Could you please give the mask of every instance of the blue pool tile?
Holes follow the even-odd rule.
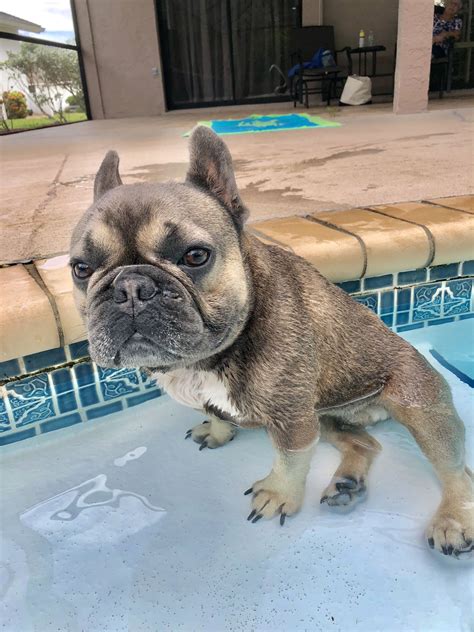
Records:
[[[389,327],[392,327],[393,325],[393,321],[394,315],[392,314],[386,314],[388,315],[383,315],[382,314],[381,319],[384,323],[386,325]]]
[[[394,291],[386,291],[381,293],[380,302],[380,314],[385,315],[393,312],[394,306]]]
[[[352,294],[356,292],[360,292],[361,288],[361,284],[360,280],[353,280],[355,281],[350,281],[342,282],[337,284],[340,288],[347,292],[347,293]]]
[[[403,289],[397,291],[397,311],[400,312],[409,311],[411,302],[411,289]]]
[[[79,389],[79,398],[82,405],[86,407],[93,405],[99,402],[100,400],[95,386],[91,385],[92,386],[84,386]]]
[[[36,428],[30,428],[19,432],[15,432],[8,435],[0,435],[0,445],[6,445],[32,437],[36,435]]]
[[[441,318],[429,321],[427,323],[428,326],[435,326],[455,321],[454,317],[449,317],[447,318]]]
[[[63,347],[54,349],[30,355],[24,357],[25,367],[30,372],[54,366],[62,363],[66,361],[65,351]]]
[[[48,421],[46,421],[40,424],[40,432],[44,433],[63,428],[82,422],[79,412],[74,414],[60,416]]]
[[[72,360],[78,359],[89,356],[88,341],[80,341],[69,345],[70,354]]]
[[[443,291],[441,283],[436,284],[422,285],[414,288],[413,322],[418,321],[441,317],[441,304]]]
[[[356,301],[362,304],[370,309],[375,312],[377,312],[377,294],[367,294],[357,295],[353,297]]]
[[[418,323],[414,324],[407,325],[401,326],[396,328],[397,332],[401,332],[414,330],[419,329],[424,327],[424,323]]]
[[[155,388],[156,386],[156,379],[152,379],[144,370],[140,370],[139,373],[140,379],[141,381],[144,385],[146,389]]]
[[[465,320],[469,319],[474,318],[474,313],[470,313],[468,314],[464,314],[459,316],[459,320]]]
[[[58,394],[66,392],[71,391],[73,387],[71,372],[70,368],[64,368],[51,372],[52,381],[53,381],[55,392]]]
[[[440,280],[458,276],[459,263],[454,263],[452,264],[448,264],[436,266],[430,268],[430,280]]]
[[[408,324],[409,320],[409,312],[397,312],[396,318],[396,322],[397,328],[401,325],[405,325]]]
[[[128,407],[131,407],[145,402],[152,399],[157,398],[161,396],[161,391],[158,389],[150,391],[137,395],[131,396],[126,399]]]
[[[0,433],[6,431],[11,430],[11,427],[4,399],[0,397]]]
[[[78,364],[74,367],[74,371],[79,387],[96,383],[96,378],[94,372],[92,363],[82,363]]]
[[[471,301],[473,285],[473,279],[458,279],[446,283],[444,294],[443,315],[446,316],[452,316],[464,313],[467,313],[471,311]]]
[[[100,379],[100,386],[104,400],[114,399],[130,393],[139,392],[139,375],[137,371],[132,371],[129,369],[121,369],[117,370],[113,369],[105,369],[101,367],[98,367]]]
[[[13,359],[0,363],[0,380],[3,380],[9,377],[16,376],[20,374],[20,369],[19,364],[17,359]]]
[[[397,282],[400,285],[416,284],[427,280],[427,268],[422,268],[420,269],[411,270],[409,271],[399,272]]]
[[[117,412],[121,411],[123,408],[122,402],[118,401],[94,408],[86,411],[87,420],[91,420]]]
[[[474,275],[474,260],[469,260],[471,261],[465,261],[462,265],[462,274],[465,275]]]
[[[381,276],[373,277],[368,277],[364,279],[364,290],[371,290],[378,289],[386,287],[391,287],[393,284],[393,275],[390,274]]]
[[[78,406],[74,392],[70,392],[57,396],[57,402],[58,408],[60,413],[64,413],[69,412],[76,410]]]
[[[43,373],[8,384],[6,386],[9,401],[13,412],[14,423],[18,427],[46,419],[55,415],[52,399],[52,395],[48,380],[47,374]]]

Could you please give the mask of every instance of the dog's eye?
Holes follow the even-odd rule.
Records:
[[[202,248],[193,248],[186,252],[178,264],[184,265],[190,267],[198,267],[204,265],[209,259],[211,253],[207,250]]]
[[[92,268],[87,264],[82,262],[78,262],[73,265],[73,272],[76,278],[81,279],[85,279],[91,276],[93,272]]]

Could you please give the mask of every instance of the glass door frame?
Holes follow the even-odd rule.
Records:
[[[227,16],[228,14],[227,26],[230,50],[230,67],[233,97],[230,99],[226,99],[188,103],[174,103],[170,91],[171,82],[170,78],[171,66],[170,59],[167,54],[169,50],[166,25],[160,17],[161,13],[159,8],[160,0],[155,0],[155,10],[156,26],[158,34],[165,101],[166,110],[194,109],[225,106],[266,103],[275,103],[292,101],[292,98],[290,94],[260,97],[249,97],[241,99],[235,98],[235,77],[233,47],[232,36],[232,26],[230,22],[230,0],[220,0],[227,3]],[[302,27],[302,0],[293,0],[293,5],[292,10],[295,11],[295,28]]]

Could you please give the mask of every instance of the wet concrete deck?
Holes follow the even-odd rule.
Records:
[[[469,97],[433,102],[426,114],[395,116],[389,104],[352,108],[312,108],[310,112],[342,122],[342,127],[225,137],[233,155],[237,180],[244,199],[250,208],[252,220],[377,204],[474,193],[472,173],[474,98]],[[289,104],[172,112],[156,118],[96,121],[2,137],[2,192],[0,250],[0,262],[28,260],[67,252],[72,227],[91,201],[94,174],[105,152],[112,147],[120,152],[123,183],[183,179],[187,165],[187,139],[182,135],[202,119],[239,117],[258,112],[294,111]]]

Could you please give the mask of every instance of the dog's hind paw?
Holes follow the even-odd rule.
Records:
[[[323,492],[320,502],[321,504],[325,503],[330,506],[341,506],[348,507],[364,499],[367,492],[363,478],[357,478],[350,476],[334,477],[329,485]]]
[[[192,438],[194,442],[200,444],[199,450],[203,450],[205,448],[213,449],[224,445],[230,441],[232,441],[236,433],[236,429],[230,424],[226,422],[218,420],[213,420],[209,421],[205,421],[198,425],[187,431],[185,439]]]

